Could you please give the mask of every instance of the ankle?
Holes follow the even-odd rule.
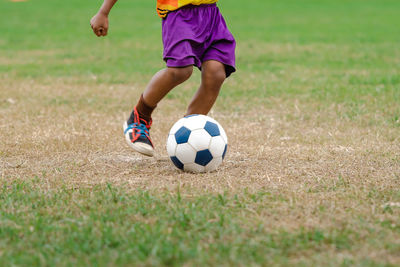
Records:
[[[143,97],[143,94],[142,94],[135,108],[136,108],[140,118],[145,120],[148,122],[152,121],[151,117],[152,113],[156,107],[157,106],[151,106],[146,103]]]

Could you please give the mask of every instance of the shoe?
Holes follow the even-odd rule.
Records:
[[[123,126],[125,138],[131,148],[140,153],[150,157],[154,155],[154,147],[150,137],[149,131],[153,120],[147,121],[139,117],[139,115],[135,107],[132,113],[130,120],[126,121]],[[133,116],[133,122],[132,118]]]

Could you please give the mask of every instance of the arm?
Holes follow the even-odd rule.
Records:
[[[98,12],[90,21],[90,23],[94,33],[99,37],[102,36],[106,36],[109,28],[108,15],[110,11],[114,5],[117,1],[118,0],[104,0],[104,1]]]

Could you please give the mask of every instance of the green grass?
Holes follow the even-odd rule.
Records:
[[[371,249],[383,248],[381,241],[388,239],[391,231],[400,232],[400,227],[393,228],[390,222],[376,222],[373,226],[381,229],[379,233],[373,232],[363,238],[363,232],[372,230],[367,222],[369,218],[358,218],[359,225],[344,225],[340,228],[321,227],[316,229],[299,229],[291,232],[278,227],[267,229],[259,216],[267,204],[272,211],[282,202],[287,201],[287,196],[266,192],[254,194],[248,193],[237,195],[228,194],[183,196],[178,191],[173,193],[154,193],[146,191],[128,192],[110,185],[102,187],[72,189],[64,187],[50,190],[44,189],[37,179],[30,181],[17,181],[13,183],[5,183],[0,190],[0,240],[1,261],[4,265],[47,266],[93,265],[98,266],[130,265],[134,263],[149,265],[180,266],[184,264],[197,265],[247,265],[251,263],[255,265],[284,265],[296,263],[300,266],[309,266],[310,262],[332,266],[386,266],[386,264],[363,258],[355,260],[350,257],[336,258],[328,253],[336,253],[356,251],[362,242],[370,243]],[[384,242],[385,249],[394,253],[400,248],[396,243]],[[380,213],[391,212],[387,209],[382,208]],[[289,259],[305,255],[294,261]]]
[[[153,179],[176,176],[173,185],[199,179],[206,184],[240,175],[251,181],[266,180],[279,162],[279,177],[295,177],[257,190],[245,190],[239,182],[234,192],[226,185],[226,193],[220,194],[201,188],[174,190],[132,190],[133,185],[102,183],[128,170],[127,178],[136,175],[141,166],[135,163],[96,161],[94,156],[123,151],[109,135],[118,115],[128,110],[151,76],[163,66],[160,21],[155,12],[155,0],[119,1],[111,14],[111,27],[107,38],[95,38],[88,23],[102,1],[62,0],[33,0],[18,3],[0,0],[0,188],[0,266],[129,266],[133,265],[194,266],[206,265],[277,266],[395,266],[400,263],[400,207],[400,158],[398,149],[400,116],[400,1],[396,0],[250,0],[221,0],[219,5],[237,41],[237,72],[227,82],[216,105],[217,111],[242,124],[265,125],[264,133],[279,134],[278,141],[270,144],[267,136],[249,138],[249,147],[265,148],[266,154],[233,154],[229,177],[183,176],[164,169],[156,170]],[[199,76],[197,71],[192,79],[166,97],[173,105],[186,104],[198,84]],[[162,163],[143,162],[146,169],[163,167]],[[83,180],[91,178],[86,186],[71,186],[82,176]],[[238,114],[256,111],[262,110],[243,119]],[[94,128],[101,129],[91,137],[84,135]],[[246,165],[251,160],[259,163],[259,169]],[[332,167],[321,174],[318,165]],[[333,161],[332,165],[325,165],[321,158]],[[274,154],[274,144],[283,154]],[[50,135],[48,131],[58,132],[61,137]],[[347,149],[355,154],[340,154]],[[264,115],[263,109],[276,113]],[[296,136],[306,126],[304,135]],[[318,147],[318,142],[328,145]]]

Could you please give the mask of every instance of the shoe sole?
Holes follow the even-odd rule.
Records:
[[[147,144],[140,142],[132,143],[129,137],[129,134],[125,134],[125,131],[127,127],[128,127],[126,121],[123,126],[125,139],[130,147],[135,150],[135,151],[147,156],[152,157],[154,156],[154,148]]]

